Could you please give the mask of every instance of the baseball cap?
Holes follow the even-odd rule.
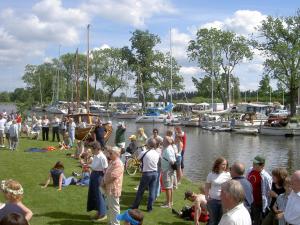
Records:
[[[133,225],[139,225],[140,223],[140,222],[131,217],[129,213],[129,210],[126,210],[124,213],[120,214],[117,215],[116,219],[120,221],[126,221]]]
[[[254,157],[256,158],[253,159],[253,163],[256,164],[265,164],[265,157],[261,156],[262,155],[258,155]]]
[[[184,195],[185,195],[184,200],[185,200],[193,196],[193,192],[189,191],[186,191]]]

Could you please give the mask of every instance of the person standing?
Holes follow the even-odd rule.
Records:
[[[5,133],[5,127],[6,119],[2,116],[4,115],[0,114],[0,147],[3,147],[1,148],[5,147],[4,143]]]
[[[155,139],[150,139],[148,142],[148,149],[150,150],[144,150],[139,154],[138,158],[142,163],[142,175],[136,195],[135,199],[132,205],[132,209],[136,209],[138,208],[143,196],[145,190],[146,190],[147,187],[149,191],[149,195],[147,205],[147,210],[148,212],[152,211],[153,207],[153,203],[155,199],[156,185],[156,180],[158,179],[157,174],[159,158],[159,154],[156,150],[156,146],[157,144]]]
[[[153,134],[151,138],[154,138],[155,139],[157,144],[157,148],[161,146],[163,141],[163,139],[159,134],[159,132],[157,128],[154,128],[153,130]]]
[[[55,140],[55,136],[57,137],[57,141],[60,142],[59,131],[60,119],[56,116],[55,115],[52,121],[52,139],[53,143]]]
[[[106,131],[102,124],[102,121],[99,119],[98,118],[94,132],[94,140],[98,141],[102,148],[106,147],[105,146],[105,133]]]
[[[221,189],[221,200],[224,213],[220,221],[219,225],[251,225],[251,218],[249,212],[245,207],[243,203],[245,195],[241,183],[235,180],[230,180],[222,184]]]
[[[120,224],[118,220],[117,219],[117,215],[120,214],[120,204],[119,199],[121,195],[123,178],[124,166],[120,159],[121,149],[118,147],[112,147],[109,151],[109,155],[111,160],[105,173],[103,180],[102,186],[103,186],[105,191],[108,209],[108,219],[110,225],[118,225]]]
[[[138,148],[144,147],[146,145],[147,139],[148,138],[144,131],[144,127],[143,129],[142,127],[138,129],[136,137],[137,143]]]
[[[251,183],[246,179],[244,175],[245,171],[245,167],[243,163],[237,162],[236,162],[231,166],[230,173],[233,180],[236,180],[241,183],[242,186],[245,194],[245,198],[244,203],[245,207],[247,208],[250,213],[251,211],[251,206],[253,202],[253,191]]]
[[[288,197],[288,199],[286,207],[284,213],[284,217],[287,222],[287,223],[295,225],[300,225],[300,170],[296,170],[291,177],[291,185],[292,191]]]
[[[175,139],[177,135],[179,137],[180,137],[182,141],[182,145],[181,158],[181,168],[183,171],[184,167],[184,156],[186,148],[187,137],[185,132],[183,131],[182,131],[181,127],[177,126],[175,128]]]
[[[94,218],[95,220],[96,221],[102,221],[106,219],[107,218],[106,213],[106,205],[104,197],[99,188],[103,178],[104,174],[104,172],[108,166],[107,158],[106,157],[101,149],[100,143],[96,142],[91,143],[91,147],[93,155],[93,160],[90,166],[91,170],[92,170],[90,178],[89,188],[88,192],[87,209],[88,212],[94,210],[98,211]]]
[[[18,128],[18,131],[20,134],[21,130],[22,122],[22,118],[20,113],[17,113],[16,118],[15,117]]]
[[[269,194],[271,190],[272,184],[272,178],[269,173],[264,170],[265,162],[265,158],[262,156],[258,155],[254,158],[253,163],[253,167],[249,170],[247,174],[247,178],[251,184],[253,189],[253,196],[254,200],[252,205],[251,208],[251,216],[253,223],[253,225],[260,225],[268,207],[271,201]]]
[[[13,121],[9,129],[10,143],[10,150],[16,150],[18,144],[19,136],[19,130],[16,120],[13,120]]]
[[[124,124],[125,123],[119,122],[118,125],[116,132],[115,139],[115,145],[120,148],[121,148],[121,150],[122,154],[125,150],[125,143],[126,145],[125,138],[125,134],[126,128]]]
[[[75,140],[75,133],[76,125],[73,118],[70,118],[69,121],[68,125],[69,141],[69,147],[71,147],[72,148],[74,144]]]
[[[9,115],[5,124],[5,128],[4,131],[8,146],[9,148],[10,146],[10,140],[9,133],[9,129],[12,123],[12,121],[10,117]]]
[[[47,115],[44,115],[42,121],[42,137],[44,142],[45,140],[48,141],[49,139],[49,122],[50,124],[48,117],[47,119]]]
[[[208,224],[209,225],[217,225],[219,222],[222,216],[221,193],[221,185],[231,179],[229,172],[227,172],[228,164],[227,160],[224,157],[220,157],[216,159],[212,168],[212,172],[208,174],[205,186],[205,193],[207,201],[207,207],[209,212],[210,218]]]

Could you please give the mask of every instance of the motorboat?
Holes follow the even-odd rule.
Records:
[[[184,117],[180,119],[179,118],[179,122],[180,122],[182,126],[191,127],[198,127],[200,126],[199,117]]]
[[[55,103],[46,107],[45,111],[48,113],[53,114],[64,114],[64,115],[68,114],[68,109],[66,105],[67,103],[65,102],[59,101]]]
[[[226,120],[226,119],[219,115],[215,115],[207,114],[202,117],[200,123],[200,127],[230,127],[230,121]]]
[[[290,121],[287,121],[285,125],[284,122],[273,123],[269,125],[267,124],[263,126],[262,125],[259,129],[260,134],[265,135],[284,136],[300,136],[300,126],[299,121],[290,119]]]
[[[250,135],[257,135],[259,131],[259,129],[254,127],[246,127],[242,128],[237,128],[233,129],[233,132],[237,134]]]
[[[131,110],[127,110],[129,111],[120,111],[115,113],[114,116],[115,118],[120,119],[136,119],[138,117],[138,113]]]
[[[178,118],[171,113],[171,112],[173,105],[174,104],[170,104],[166,106],[162,113],[160,112],[162,111],[157,108],[149,108],[147,109],[147,113],[136,118],[136,123],[167,123],[174,122],[178,121]]]

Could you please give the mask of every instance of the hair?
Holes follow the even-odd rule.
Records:
[[[244,164],[243,164],[239,162],[235,162],[231,167],[231,171],[232,169],[236,174],[240,176],[244,175],[245,171],[245,167]]]
[[[158,129],[156,128],[154,128],[152,132],[154,133],[155,132],[159,133]]]
[[[272,170],[272,175],[277,178],[278,182],[278,185],[282,187],[284,183],[285,179],[288,175],[288,173],[286,169],[284,168],[276,168]]]
[[[291,176],[290,178],[289,176],[285,178],[284,181],[283,185],[285,186],[286,185],[291,185]]]
[[[93,141],[95,142],[90,143],[90,147],[92,148],[92,152],[94,150],[101,150],[101,146],[100,143],[96,142],[98,141]]]
[[[22,200],[23,196],[23,188],[21,184],[18,181],[10,179],[8,180],[2,181],[1,189],[2,189],[5,195],[5,198],[10,202],[19,202]]]
[[[233,198],[236,202],[236,203],[240,203],[244,201],[245,197],[245,193],[243,187],[239,181],[233,180],[229,180],[221,185],[221,190],[226,193]]]
[[[57,161],[53,168],[54,169],[60,169],[64,170],[64,166],[62,162],[61,161]]]
[[[217,174],[220,173],[220,169],[219,168],[221,164],[225,161],[227,162],[226,168],[228,168],[228,161],[223,157],[218,157],[215,161],[212,168],[212,172],[217,173]]]
[[[24,215],[17,213],[11,213],[6,215],[1,219],[0,224],[1,225],[29,225],[29,224],[25,217],[24,216]]]
[[[156,148],[157,146],[157,142],[155,138],[150,138],[147,143],[148,147],[151,148]]]
[[[143,129],[142,127],[137,130],[142,134],[144,134],[144,127]]]
[[[130,209],[128,212],[131,217],[135,220],[139,222],[139,225],[142,225],[143,223],[144,216],[142,212],[140,210],[136,209]]]
[[[173,133],[173,131],[169,129],[166,131],[166,136],[172,137]]]

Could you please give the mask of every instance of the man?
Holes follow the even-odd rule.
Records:
[[[154,128],[153,130],[153,134],[151,138],[149,139],[154,138],[155,139],[157,144],[157,148],[162,144],[163,140],[163,139],[159,134],[159,132],[157,128]]]
[[[5,147],[4,142],[5,134],[4,129],[5,131],[5,127],[6,119],[2,116],[4,115],[0,114],[0,147],[3,147],[1,148]]]
[[[147,206],[147,210],[148,212],[152,211],[152,208],[153,202],[155,198],[155,188],[156,180],[158,179],[157,174],[158,165],[159,159],[159,154],[156,150],[156,146],[157,144],[155,140],[156,139],[150,139],[148,142],[148,149],[150,150],[144,150],[139,154],[138,159],[141,160],[142,164],[142,177],[139,184],[138,190],[136,194],[136,197],[133,204],[131,208],[133,209],[137,209],[138,208],[143,196],[144,192],[147,187],[149,190],[149,194]]]
[[[52,142],[56,141],[55,140],[55,136],[57,137],[57,141],[60,142],[59,131],[60,119],[56,116],[55,116],[52,121]]]
[[[96,140],[101,146],[103,149],[105,146],[105,140],[104,138],[106,130],[105,129],[102,124],[102,122],[99,118],[96,123],[96,126],[94,132],[94,140]]]
[[[253,225],[260,225],[264,216],[265,216],[266,210],[270,203],[271,199],[269,195],[270,190],[271,192],[272,182],[272,177],[264,170],[265,162],[265,158],[262,156],[258,155],[254,158],[253,162],[253,166],[247,174],[247,178],[251,184],[253,189],[253,200],[254,200],[251,207],[251,216],[253,221]]]
[[[232,179],[240,182],[243,188],[245,193],[245,197],[244,204],[250,213],[251,211],[251,206],[253,202],[253,190],[251,184],[244,176],[245,170],[245,165],[239,162],[235,162],[231,167],[230,172]]]
[[[118,125],[116,132],[115,139],[115,145],[120,148],[121,148],[121,149],[122,154],[125,150],[125,134],[126,128],[124,124],[125,123],[119,122]]]
[[[105,190],[108,209],[108,222],[109,220],[111,225],[118,225],[120,224],[118,220],[117,221],[117,216],[120,212],[120,206],[119,199],[121,195],[123,178],[124,166],[119,157],[120,157],[121,149],[117,147],[112,147],[109,152],[111,161],[109,164],[104,176],[103,181],[103,186]]]
[[[300,170],[298,170],[294,172],[291,178],[291,183],[292,191],[288,198],[288,199],[285,211],[284,212],[284,217],[287,222],[287,223],[295,225],[300,225]]]
[[[199,225],[199,218],[201,214],[201,206],[204,207],[206,206],[207,202],[205,197],[206,196],[202,194],[198,194],[198,195],[190,191],[186,191],[185,194],[185,198],[183,199],[193,202],[194,210],[195,210],[194,219],[194,223],[195,225]]]
[[[182,155],[181,162],[181,167],[182,171],[184,168],[184,155],[186,148],[186,133],[182,131],[181,127],[177,126],[175,128],[175,139],[177,135],[178,136],[182,138],[183,146],[182,145],[181,157]]]
[[[241,183],[235,180],[230,180],[222,184],[221,191],[221,201],[224,213],[219,224],[220,225],[251,225],[251,220],[250,215],[247,209],[245,208],[243,203],[245,195]]]

